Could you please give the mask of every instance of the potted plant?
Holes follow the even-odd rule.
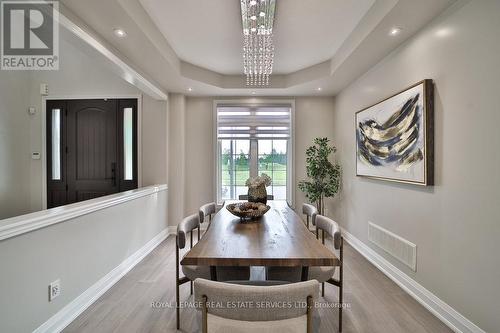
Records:
[[[341,175],[341,169],[340,165],[332,163],[329,158],[331,154],[336,152],[336,147],[329,145],[330,140],[327,138],[316,138],[313,145],[306,150],[306,168],[308,180],[303,180],[299,182],[298,186],[301,191],[304,192],[307,198],[311,203],[315,203],[320,214],[324,216],[324,199],[330,197],[334,197],[339,191]]]
[[[266,205],[267,201],[267,195],[266,186],[270,186],[272,182],[271,178],[266,174],[262,172],[261,176],[251,177],[247,180],[245,184],[248,188],[248,202],[260,202]]]

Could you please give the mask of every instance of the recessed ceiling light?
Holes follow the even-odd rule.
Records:
[[[260,17],[264,17],[265,16],[265,12],[260,12],[259,15]]]
[[[402,29],[398,27],[394,27],[394,29],[393,27],[389,33],[389,35],[394,36],[398,35],[402,30]]]
[[[322,89],[323,88],[319,87],[318,86],[317,91],[321,91]]]
[[[188,91],[192,92],[190,91],[194,90],[190,87],[188,89]]]
[[[258,18],[254,15],[250,17],[251,20],[255,20]]]
[[[252,91],[251,94],[254,95],[257,93],[254,91]]]
[[[452,30],[449,28],[442,28],[436,31],[436,36],[441,37],[446,37],[452,34]]]
[[[127,36],[127,34],[124,30],[120,29],[114,29],[114,34],[118,37],[122,38]]]

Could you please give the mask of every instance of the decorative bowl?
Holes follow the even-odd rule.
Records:
[[[262,217],[271,207],[261,203],[245,202],[244,203],[240,203],[228,204],[226,207],[227,210],[234,215],[243,219],[256,219]]]

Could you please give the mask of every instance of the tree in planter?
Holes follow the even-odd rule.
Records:
[[[341,169],[340,165],[331,163],[329,159],[329,155],[336,152],[336,147],[329,145],[330,140],[327,138],[316,138],[313,145],[306,150],[306,169],[309,180],[303,180],[299,182],[298,187],[306,196],[311,203],[315,203],[320,214],[324,216],[324,199],[330,197],[334,197],[339,191],[341,175]]]

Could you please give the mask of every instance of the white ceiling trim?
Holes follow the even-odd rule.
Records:
[[[165,92],[157,85],[133,68],[118,55],[96,38],[94,35],[83,28],[84,24],[82,22],[76,23],[74,22],[79,20],[63,7],[65,6],[60,6],[59,22],[61,26],[65,28],[104,56],[108,60],[115,65],[114,70],[121,77],[125,80],[153,98],[159,100],[168,100],[168,94]]]

